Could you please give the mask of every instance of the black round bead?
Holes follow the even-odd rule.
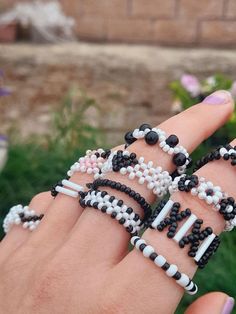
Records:
[[[157,133],[153,131],[148,132],[145,136],[145,140],[147,144],[151,145],[155,145],[158,141],[159,137]]]
[[[146,129],[152,129],[152,128],[149,124],[143,123],[145,124],[142,124],[139,128],[140,131],[144,131]]]
[[[177,136],[175,135],[170,135],[166,140],[166,144],[167,144],[171,147],[173,148],[174,147],[179,143],[179,140]]]
[[[131,131],[130,131],[126,133],[124,138],[125,138],[126,143],[131,144],[137,140],[133,137],[133,136]]]
[[[186,163],[187,158],[186,157],[183,153],[179,153],[175,155],[174,154],[173,161],[173,162],[177,167],[182,166]]]

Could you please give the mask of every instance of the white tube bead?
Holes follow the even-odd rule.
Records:
[[[172,263],[166,272],[167,276],[172,277],[173,277],[178,270],[178,267],[175,265],[173,264]]]
[[[70,188],[75,189],[73,190],[80,192],[78,191],[82,191],[85,189],[80,185],[76,184],[68,180],[64,179],[63,178],[62,183],[63,185]]]
[[[172,200],[169,200],[158,215],[152,223],[152,227],[156,229],[156,228],[159,224],[167,215],[171,209],[174,203]]]
[[[144,248],[143,253],[143,254],[145,257],[149,257],[154,251],[154,248],[152,246],[148,245]]]
[[[193,214],[191,214],[189,218],[187,220],[182,226],[176,234],[173,239],[177,242],[179,242],[191,227],[197,219],[197,216]]]
[[[70,196],[76,198],[78,197],[78,192],[67,189],[60,186],[58,186],[54,189],[58,192],[64,194],[68,196]]]
[[[212,234],[208,236],[202,243],[198,249],[198,250],[194,258],[194,260],[198,262],[206,251],[210,245],[213,241],[216,236],[215,234]]]

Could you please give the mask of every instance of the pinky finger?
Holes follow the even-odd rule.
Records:
[[[29,237],[30,233],[29,229],[26,229],[22,228],[22,225],[14,225],[5,236],[1,242],[0,245],[0,262],[1,262],[24,243]],[[34,196],[29,205],[29,208],[35,211],[37,215],[44,214],[53,201],[53,197],[51,196],[50,192],[43,192]]]

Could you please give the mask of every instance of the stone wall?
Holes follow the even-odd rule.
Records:
[[[4,133],[10,125],[16,125],[23,136],[28,136],[33,133],[45,133],[50,131],[50,118],[53,111],[57,110],[63,98],[72,87],[82,89],[99,104],[99,110],[91,110],[87,115],[89,123],[104,129],[108,137],[108,141],[114,145],[121,141],[123,133],[128,129],[135,127],[143,122],[148,122],[154,125],[171,116],[172,95],[168,87],[171,81],[180,77],[183,72],[195,73],[200,79],[218,72],[230,75],[235,79],[236,67],[236,55],[234,50],[193,49],[179,49],[142,46],[87,44],[77,43],[61,45],[0,45],[0,68],[5,71],[5,84],[12,88],[12,96],[0,97],[0,133]]]
[[[74,17],[76,22],[76,32],[79,39],[89,41],[115,42],[136,43],[156,44],[176,46],[218,46],[229,47],[236,46],[236,0],[59,0],[61,3],[66,14]],[[2,11],[23,0],[1,0],[0,11]]]

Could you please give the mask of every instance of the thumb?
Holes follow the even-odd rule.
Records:
[[[234,298],[230,297],[224,293],[220,292],[213,292],[204,295],[200,297],[191,304],[187,309],[185,313],[186,314],[228,314],[233,313],[234,303]]]

